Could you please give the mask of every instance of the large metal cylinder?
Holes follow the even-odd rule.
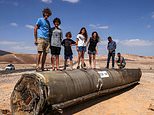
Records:
[[[17,83],[15,86],[11,96],[11,105],[12,113],[15,115],[21,114],[26,115],[37,115],[45,113],[47,110],[49,108],[53,110],[59,110],[61,109],[82,101],[95,97],[113,92],[132,85],[138,83],[140,79],[141,75],[141,70],[139,69],[125,69],[121,70],[111,69],[103,69],[99,70],[87,69],[86,70],[82,69],[76,69],[78,70],[66,71],[53,71],[39,72],[23,74],[21,78]]]

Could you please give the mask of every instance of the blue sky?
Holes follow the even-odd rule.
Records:
[[[53,25],[52,20],[56,17],[60,18],[62,22],[61,26],[64,36],[67,31],[71,31],[73,35],[73,40],[75,40],[76,36],[82,26],[86,27],[88,32],[88,36],[90,37],[93,31],[97,31],[99,34],[102,40],[99,44],[99,55],[107,54],[106,48],[107,44],[107,37],[110,36],[117,42],[117,52],[128,54],[133,54],[149,56],[154,56],[154,9],[153,4],[154,6],[154,0],[0,0],[0,50],[4,50],[9,51],[20,53],[36,53],[36,48],[34,45],[33,29],[38,17],[42,17],[42,9],[48,7],[52,10],[52,15],[49,19],[52,27]]]

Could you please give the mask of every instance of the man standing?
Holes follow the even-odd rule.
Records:
[[[108,46],[107,47],[108,51],[108,55],[107,64],[106,68],[109,68],[110,59],[112,56],[112,68],[114,68],[114,65],[115,61],[114,63],[115,57],[115,52],[116,46],[116,42],[112,40],[112,39],[109,35],[108,40]]]
[[[37,23],[36,21],[36,26],[34,28],[34,35],[35,39],[34,40],[35,44],[37,47],[37,52],[38,50],[37,57],[36,71],[40,71],[40,70],[44,71],[44,66],[46,59],[47,53],[49,52],[50,44],[49,40],[50,34],[49,35],[50,30],[49,32],[50,28],[50,24],[48,20],[47,20],[50,15],[51,17],[51,13],[52,14],[50,9],[49,8],[45,8],[44,10],[43,8],[42,15],[43,13],[43,18],[38,18]],[[41,60],[41,69],[39,66]]]

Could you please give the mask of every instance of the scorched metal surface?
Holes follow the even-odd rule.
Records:
[[[61,112],[63,108],[70,106],[77,103],[82,102],[91,98],[92,98],[110,93],[130,86],[139,82],[141,75],[141,70],[139,69],[125,69],[121,70],[115,69],[99,69],[95,70],[91,69],[76,69],[78,70],[66,71],[54,71],[38,72],[23,74],[21,78],[17,83],[15,86],[11,96],[11,110],[13,115],[40,115],[45,114],[48,110],[49,108],[54,111],[55,110]]]

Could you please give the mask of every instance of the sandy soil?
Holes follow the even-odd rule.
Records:
[[[87,102],[81,103],[81,104],[70,107],[64,110],[64,114],[67,115],[72,115],[70,114],[79,115],[154,115],[154,111],[148,109],[150,105],[150,104],[154,104],[154,59],[146,59],[146,58],[141,60],[137,59],[133,61],[127,61],[127,68],[141,68],[142,70],[142,75],[140,83],[138,85],[116,92],[116,93],[94,99]],[[19,73],[1,74],[0,75],[0,109],[9,109],[10,111],[10,97],[14,86],[20,77],[23,72],[22,73],[18,72]],[[106,66],[106,61],[97,61],[97,67],[101,68]],[[25,65],[19,64],[18,63],[17,68],[24,67],[32,67],[35,65]],[[86,63],[88,67],[88,62],[86,62]],[[1,65],[4,66],[6,65]]]

